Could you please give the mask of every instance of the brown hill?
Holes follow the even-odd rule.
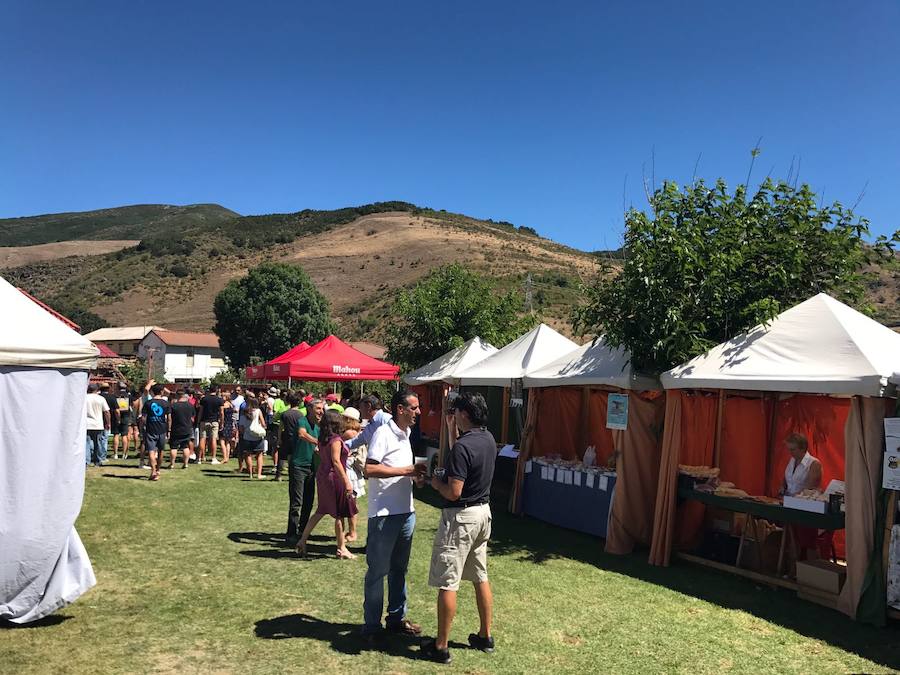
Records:
[[[389,212],[365,216],[330,230],[274,246],[246,257],[213,265],[201,283],[175,279],[161,288],[138,287],[123,294],[120,299],[94,305],[91,309],[115,325],[152,323],[172,328],[208,329],[213,325],[212,299],[229,281],[264,260],[300,263],[332,304],[334,316],[345,335],[357,339],[380,339],[380,326],[396,290],[411,285],[437,266],[458,261],[498,278],[504,286],[528,287],[527,274],[531,274],[532,295],[548,322],[569,331],[568,315],[579,276],[593,271],[593,256],[538,237],[503,230],[483,221],[459,217],[417,215],[407,212]]]
[[[99,255],[114,252],[138,245],[140,240],[73,240],[51,243],[23,246],[0,247],[0,268],[15,267],[73,256],[86,256]]]

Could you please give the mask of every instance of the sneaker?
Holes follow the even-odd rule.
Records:
[[[149,479],[151,481],[157,481],[161,478],[158,472],[156,473],[152,473]]]
[[[193,461],[197,460],[195,459],[197,458],[195,453],[192,453],[190,456],[190,460]]]
[[[209,464],[216,465],[220,464],[220,461],[215,458],[213,458]]]
[[[436,641],[432,639],[421,644],[421,651],[422,657],[431,661],[442,664],[449,664],[452,662],[452,658],[449,649],[438,649],[436,646]]]
[[[471,633],[468,638],[469,645],[473,648],[487,653],[494,653],[494,640],[492,636],[485,638],[480,637],[477,633]]]

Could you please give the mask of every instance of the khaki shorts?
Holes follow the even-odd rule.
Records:
[[[213,422],[203,422],[202,427],[202,436],[210,438],[213,443],[217,442],[218,438],[219,425],[217,420]]]
[[[492,516],[489,505],[485,504],[463,508],[444,508],[434,542],[429,575],[429,585],[439,589],[457,591],[462,580],[478,583],[487,581],[487,549],[491,531]]]

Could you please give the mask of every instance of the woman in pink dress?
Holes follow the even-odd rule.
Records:
[[[346,548],[342,519],[351,518],[358,513],[352,485],[346,470],[349,449],[341,437],[344,428],[343,417],[337,410],[326,410],[320,423],[319,432],[319,449],[320,463],[316,477],[318,504],[316,512],[309,520],[297,546],[298,555],[305,556],[308,537],[321,519],[327,515],[335,519],[334,529],[337,542],[337,558],[342,559],[353,559],[357,557]]]

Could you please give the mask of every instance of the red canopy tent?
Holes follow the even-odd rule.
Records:
[[[246,377],[249,379],[261,379],[271,377],[273,372],[270,367],[274,364],[280,364],[289,361],[310,347],[307,342],[303,341],[280,355],[263,364],[246,367]],[[275,379],[286,379],[286,376],[282,377],[278,377],[279,371],[274,371],[276,375]]]
[[[399,376],[399,367],[371,357],[351,347],[333,335],[314,345],[292,359],[272,366],[270,371],[267,363],[266,375],[271,379],[292,379],[322,381],[372,380],[396,380]]]
[[[287,375],[283,374],[283,364],[289,363],[295,359],[311,347],[306,341],[305,340],[281,355],[272,359],[262,366],[262,370],[260,376],[271,379],[287,379]]]

